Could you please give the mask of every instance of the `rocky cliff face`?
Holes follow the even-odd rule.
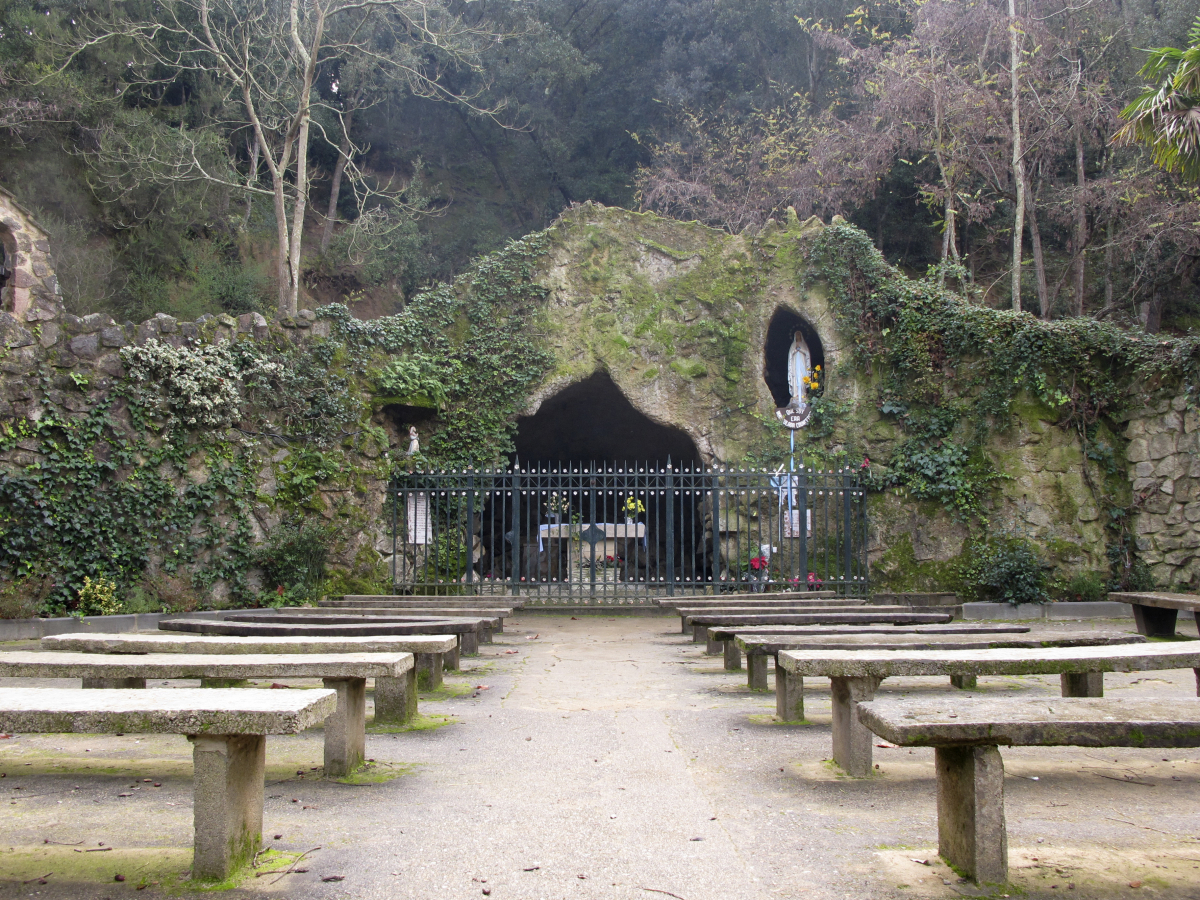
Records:
[[[811,331],[825,375],[813,422],[797,435],[797,460],[817,468],[870,463],[873,579],[879,589],[949,588],[974,544],[1000,532],[1031,538],[1058,573],[1132,571],[1139,556],[1160,587],[1200,588],[1200,492],[1196,408],[1189,408],[1183,375],[1143,382],[1129,366],[1108,378],[1120,402],[1072,393],[1060,374],[1020,372],[995,410],[975,415],[995,392],[991,341],[1025,340],[1066,326],[951,304],[944,315],[971,318],[980,342],[881,321],[905,306],[946,302],[890,273],[862,277],[857,262],[830,264],[829,247],[855,232],[794,219],[743,236],[591,204],[571,209],[550,229],[484,260],[472,273],[419,299],[398,316],[361,324],[335,307],[276,323],[255,315],[182,323],[163,315],[139,325],[65,315],[48,288],[23,307],[10,296],[0,322],[1,509],[0,592],[12,608],[68,608],[83,574],[102,572],[134,591],[177,605],[260,602],[280,584],[261,548],[310,521],[325,527],[335,590],[383,590],[390,542],[383,487],[408,445],[408,425],[417,425],[426,463],[503,460],[519,415],[530,415],[565,387],[605,371],[633,406],[651,420],[687,432],[705,463],[749,462],[774,468],[787,459],[789,436],[773,415],[779,401],[768,385],[780,324],[802,321]],[[892,306],[879,313],[869,299],[886,294]],[[1093,352],[1096,367],[1117,366]]]

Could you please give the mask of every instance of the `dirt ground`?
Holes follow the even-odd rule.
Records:
[[[747,691],[744,674],[724,672],[720,661],[678,633],[678,618],[541,616],[520,614],[436,694],[422,696],[420,728],[368,735],[369,768],[351,784],[321,778],[321,731],[268,739],[264,852],[258,868],[228,890],[230,895],[299,898],[681,898],[687,900],[750,898],[1156,897],[1200,898],[1200,751],[1063,748],[1003,748],[1012,883],[986,892],[959,878],[937,858],[933,751],[877,748],[878,775],[864,780],[846,778],[831,765],[829,682],[806,678],[807,724],[776,724],[773,695]],[[15,735],[0,740],[0,898],[139,898],[194,895],[186,880],[192,836],[191,747],[183,736]],[[1105,676],[1107,696],[1195,698],[1194,674],[1180,671]],[[1057,677],[980,678],[979,694],[1059,695]],[[947,678],[885,680],[883,695],[952,691]],[[72,682],[0,679],[2,685],[72,686]],[[1085,623],[1082,627],[1132,628],[1125,620]],[[153,685],[160,690],[196,684],[181,681]],[[317,687],[317,681],[292,681],[292,688]],[[1037,627],[1079,629],[1080,622]]]

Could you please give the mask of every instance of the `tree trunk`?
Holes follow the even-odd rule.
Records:
[[[259,139],[256,133],[253,144],[250,165],[247,177],[247,187],[252,187],[257,180],[257,173],[259,162],[260,146]],[[251,215],[253,200],[253,193],[248,191],[245,211],[243,216],[242,231],[244,232],[248,229]]]
[[[1019,88],[1020,43],[1016,17],[1015,0],[1008,0],[1009,16],[1011,101],[1012,107],[1012,155],[1013,177],[1016,193],[1013,235],[1011,291],[1012,295],[1012,309],[1021,311],[1021,290],[1023,239],[1025,216],[1025,173],[1021,137]]]
[[[1050,304],[1045,269],[1043,251],[1038,223],[1036,203],[1037,192],[1028,187],[1026,191],[1029,198],[1028,217],[1040,315],[1043,320],[1050,320]]]
[[[1163,301],[1161,292],[1156,289],[1150,300],[1140,304],[1139,317],[1146,333],[1151,334],[1156,334],[1160,332]]]
[[[339,149],[339,154],[332,177],[329,201],[320,246],[322,254],[328,251],[332,239],[334,225],[337,218],[337,208],[339,199],[342,176],[349,157],[351,147],[350,132],[354,109],[349,109],[343,117],[343,134]]]
[[[1073,313],[1082,317],[1084,310],[1085,271],[1086,263],[1085,249],[1088,241],[1087,228],[1087,217],[1084,193],[1086,181],[1084,149],[1082,128],[1077,128],[1075,138],[1077,189],[1076,206],[1074,280]]]

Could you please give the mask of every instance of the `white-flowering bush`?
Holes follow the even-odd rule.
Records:
[[[142,346],[125,348],[121,352],[130,380],[137,385],[143,402],[155,397],[169,421],[192,427],[222,428],[240,419],[241,387],[244,380],[254,381],[276,373],[280,366],[266,360],[254,349],[224,343],[194,348],[176,348],[154,339]]]

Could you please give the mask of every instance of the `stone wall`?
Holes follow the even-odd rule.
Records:
[[[0,245],[3,251],[0,296],[0,342],[13,349],[31,346],[32,336],[22,323],[51,322],[61,312],[60,293],[52,262],[48,236],[34,220],[7,192],[0,188]],[[48,339],[56,335],[56,328],[52,324],[41,333]]]
[[[1132,414],[1125,432],[1129,442],[1126,452],[1129,478],[1134,496],[1134,526],[1139,554],[1159,586],[1193,590],[1200,588],[1200,410],[1189,408],[1184,396],[1158,398]]]

